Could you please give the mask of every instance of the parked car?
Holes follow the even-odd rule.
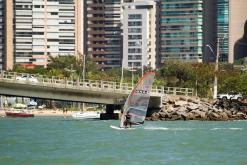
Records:
[[[219,94],[217,95],[217,99],[228,100],[236,100],[240,101],[244,98],[243,97],[240,93],[234,92],[228,92],[230,93],[223,94]]]
[[[27,81],[33,82],[37,83],[38,81],[39,80],[35,77],[31,75],[24,75],[22,76],[18,76],[17,75],[16,80]]]

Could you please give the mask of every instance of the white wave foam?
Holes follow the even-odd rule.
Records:
[[[243,128],[213,128],[209,130],[214,130],[212,131],[217,130],[243,130]]]
[[[228,128],[211,128],[213,129],[209,129],[212,130],[224,130]]]
[[[243,128],[228,128],[231,130],[243,130]]]
[[[189,131],[193,129],[191,128],[174,128],[160,127],[144,127],[144,129],[149,130],[157,130],[172,131]]]

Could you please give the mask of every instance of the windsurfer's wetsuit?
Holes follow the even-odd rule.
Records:
[[[131,115],[130,114],[126,114],[125,117],[125,128],[127,128],[129,124],[129,126],[130,128],[132,124],[130,120],[131,120]]]

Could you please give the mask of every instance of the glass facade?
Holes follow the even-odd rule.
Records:
[[[228,59],[228,49],[229,51],[228,42],[229,24],[229,0],[218,0],[217,7],[217,31],[218,37],[222,38],[221,39],[220,42],[220,55],[219,60],[223,61],[227,61]]]
[[[160,11],[161,9],[160,18],[160,44],[161,62],[169,60],[176,60],[197,61],[201,61],[202,59],[203,30],[203,0],[160,0]]]

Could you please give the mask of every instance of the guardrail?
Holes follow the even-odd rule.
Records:
[[[23,73],[10,72],[1,70],[0,73],[0,79],[3,79],[12,81],[16,83],[19,83],[35,85],[47,86],[65,88],[82,89],[86,89],[96,91],[100,91],[105,90],[124,93],[129,93],[133,89],[133,85],[129,83],[124,83],[120,84],[119,82],[104,81],[92,80],[87,80],[82,81],[82,79],[73,80],[65,77],[64,78],[54,77],[50,77],[42,75],[34,75]],[[165,88],[161,86],[154,86],[152,89],[152,94],[163,94],[184,95],[193,95],[193,89],[191,88],[165,87],[167,88]],[[23,80],[25,81],[18,80],[19,78],[24,76],[27,78]],[[33,76],[32,78],[30,77]]]

